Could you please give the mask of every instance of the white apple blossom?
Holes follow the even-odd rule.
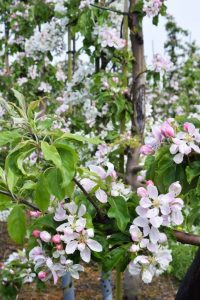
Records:
[[[133,275],[140,275],[141,273],[142,280],[147,284],[151,282],[154,275],[162,274],[168,267],[170,262],[172,261],[171,251],[168,249],[163,247],[160,249],[151,256],[147,256],[143,255],[137,256],[129,265],[129,272]]]
[[[170,154],[175,155],[173,159],[174,160],[176,164],[178,164],[182,163],[184,156],[189,154],[193,151],[197,153],[200,153],[200,146],[199,148],[200,142],[200,134],[199,130],[195,128],[195,126],[191,123],[185,123],[184,126],[184,132],[178,132],[174,138],[172,140],[173,142],[170,148]]]

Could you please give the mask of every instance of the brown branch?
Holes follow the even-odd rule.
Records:
[[[91,6],[96,8],[108,11],[115,12],[115,13],[128,16],[130,14],[127,12],[123,12],[109,8],[101,6],[96,5],[94,4],[90,4]]]
[[[19,202],[23,204],[36,211],[40,211],[41,210],[34,205],[30,203],[26,200],[19,200]],[[11,197],[15,202],[16,200],[16,198],[12,195],[13,194],[7,191],[0,190],[0,194],[1,194]]]
[[[80,189],[84,194],[92,205],[93,205],[96,210],[98,216],[101,221],[104,220],[104,217],[101,212],[99,208],[95,202],[90,196],[88,193],[76,178],[73,179],[73,180],[75,183]]]
[[[183,244],[187,244],[191,245],[200,246],[200,236],[198,235],[190,234],[182,231],[174,230],[174,234],[178,242],[182,243]]]

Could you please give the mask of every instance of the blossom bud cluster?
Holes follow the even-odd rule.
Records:
[[[159,228],[164,227],[176,226],[182,224],[183,220],[182,209],[184,205],[182,199],[177,197],[181,192],[182,188],[178,181],[170,185],[168,193],[159,195],[158,190],[151,180],[149,181],[146,189],[142,187],[138,188],[137,193],[140,198],[139,206],[135,209],[138,215],[133,221],[133,223],[130,228],[130,232],[133,243],[130,249],[131,252],[136,252],[146,250],[150,251],[150,256],[140,255],[135,258],[129,265],[129,271],[133,274],[141,272],[143,280],[147,283],[151,282],[152,278],[155,274],[162,273],[168,266],[172,258],[169,250],[161,244],[166,243],[167,239],[165,233],[161,232]]]
[[[191,123],[187,122],[183,124],[183,131],[179,129],[175,130],[175,126],[172,125],[173,119],[169,119],[160,126],[153,126],[151,135],[145,139],[145,144],[140,149],[141,154],[145,155],[149,155],[154,154],[156,150],[160,147],[162,143],[167,142],[171,144],[169,150],[172,155],[174,155],[173,159],[176,164],[180,164],[183,160],[185,155],[188,155],[193,152],[200,154],[200,131]]]

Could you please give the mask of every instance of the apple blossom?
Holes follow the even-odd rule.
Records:
[[[159,14],[161,8],[163,4],[163,1],[161,0],[145,0],[143,8],[143,10],[147,15],[149,17],[154,17]]]

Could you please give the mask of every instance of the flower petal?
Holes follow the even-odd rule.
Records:
[[[104,192],[103,190],[99,188],[95,193],[96,198],[102,203],[106,203],[107,201],[107,197],[108,199],[106,192],[105,194],[105,190]]]
[[[87,242],[88,247],[93,251],[97,252],[101,252],[102,250],[103,249],[101,244],[95,240],[91,239],[88,239]]]

